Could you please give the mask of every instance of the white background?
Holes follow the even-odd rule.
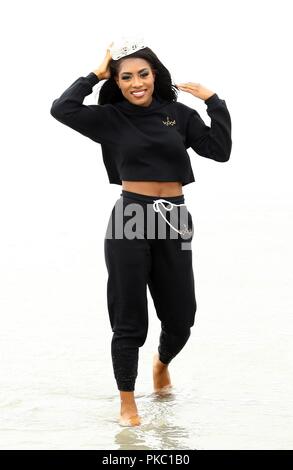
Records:
[[[1,54],[0,281],[1,337],[0,405],[1,409],[0,448],[120,448],[119,430],[114,418],[119,406],[110,357],[111,334],[106,302],[106,271],[103,241],[110,212],[121,191],[121,186],[109,184],[99,145],[58,122],[50,114],[51,103],[75,80],[96,69],[104,57],[107,46],[117,35],[140,32],[169,71],[174,83],[191,81],[202,83],[225,100],[231,115],[233,148],[230,160],[223,164],[201,157],[189,150],[196,182],[182,188],[195,225],[193,252],[198,311],[192,338],[173,365],[173,378],[186,400],[178,398],[174,418],[189,433],[184,445],[191,448],[292,448],[292,324],[292,161],[291,126],[292,118],[291,25],[288,1],[123,2],[71,1],[56,2],[18,1],[5,3],[1,12]],[[141,351],[137,391],[144,393],[151,392],[151,354],[156,350],[159,325],[150,299],[150,329],[146,344]],[[204,101],[180,91],[178,100],[198,110],[206,123],[210,123]],[[166,448],[166,440],[156,441],[154,436],[159,424],[150,422],[149,433],[144,432],[145,448]],[[151,406],[146,396],[141,395],[141,412],[148,419]],[[127,435],[124,448],[140,448]],[[179,437],[169,442],[170,449],[180,447],[182,443]],[[97,103],[97,95],[91,94],[84,104]],[[162,404],[151,404],[162,410]]]

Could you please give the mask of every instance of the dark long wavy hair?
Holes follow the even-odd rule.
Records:
[[[172,84],[171,75],[167,69],[158,58],[156,54],[149,48],[146,47],[117,60],[110,59],[109,66],[111,77],[105,81],[99,91],[98,104],[102,104],[115,103],[121,101],[126,98],[123,95],[114,78],[118,76],[119,67],[122,61],[128,58],[141,58],[149,62],[152,69],[156,72],[154,84],[154,90],[153,94],[154,98],[161,100],[166,100],[171,102],[177,101],[177,92],[178,88]]]

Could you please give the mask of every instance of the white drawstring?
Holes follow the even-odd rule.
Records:
[[[164,199],[158,199],[153,202],[153,207],[155,212],[160,212],[160,213],[164,219],[171,227],[172,228],[179,233],[182,234],[186,232],[186,229],[182,230],[178,230],[170,224],[161,211],[159,206],[160,202],[164,206],[166,210],[171,211],[173,208],[173,206],[184,206],[187,204],[176,204],[171,202]],[[164,203],[170,204],[171,206],[170,208],[166,207],[165,207]],[[185,227],[187,226],[184,223]]]

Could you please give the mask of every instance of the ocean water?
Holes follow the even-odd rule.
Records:
[[[232,319],[227,335],[228,314],[218,323],[215,315],[204,320],[203,313],[199,313],[192,335],[184,349],[169,366],[174,390],[169,396],[161,397],[152,392],[152,375],[151,364],[159,333],[159,323],[150,304],[151,324],[147,341],[140,351],[139,371],[135,393],[137,404],[142,420],[142,425],[131,429],[118,425],[119,399],[112,373],[109,347],[111,336],[105,327],[106,320],[96,316],[65,318],[35,321],[33,330],[25,317],[1,332],[1,375],[0,410],[1,414],[0,449],[261,449],[284,449],[293,447],[293,392],[290,374],[292,370],[292,340],[285,327],[281,332],[275,329],[275,318],[269,314],[256,324],[253,314],[247,315],[245,305],[238,306],[238,315],[246,316],[245,330]]]
[[[217,216],[217,208],[210,208],[210,225],[192,210],[196,229],[193,241],[193,259],[198,309],[191,335],[186,345],[169,366],[173,389],[172,394],[161,398],[152,392],[152,358],[157,349],[160,325],[148,291],[149,321],[148,337],[139,354],[139,368],[135,394],[142,425],[131,428],[121,427],[118,422],[120,400],[112,369],[110,346],[112,336],[106,305],[106,269],[103,257],[103,228],[99,241],[93,232],[85,243],[86,226],[80,239],[61,233],[49,233],[46,245],[41,231],[33,239],[23,238],[15,244],[8,245],[2,271],[0,348],[1,360],[0,387],[0,449],[293,449],[293,358],[292,251],[291,246],[292,220],[289,207],[271,203],[262,210],[251,211],[248,219],[231,212]]]

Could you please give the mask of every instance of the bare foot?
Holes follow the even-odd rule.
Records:
[[[172,387],[170,376],[168,369],[168,365],[163,363],[159,360],[159,355],[160,354],[156,353],[153,358],[153,377],[154,391],[157,392],[164,394],[165,393],[169,393]]]
[[[121,406],[119,420],[119,424],[123,426],[136,426],[141,424],[140,415],[139,417],[137,407],[136,405],[133,392],[120,392],[121,400]]]
[[[127,418],[122,415],[120,415],[119,420],[119,424],[122,426],[137,426],[141,424],[140,416],[137,414]]]

